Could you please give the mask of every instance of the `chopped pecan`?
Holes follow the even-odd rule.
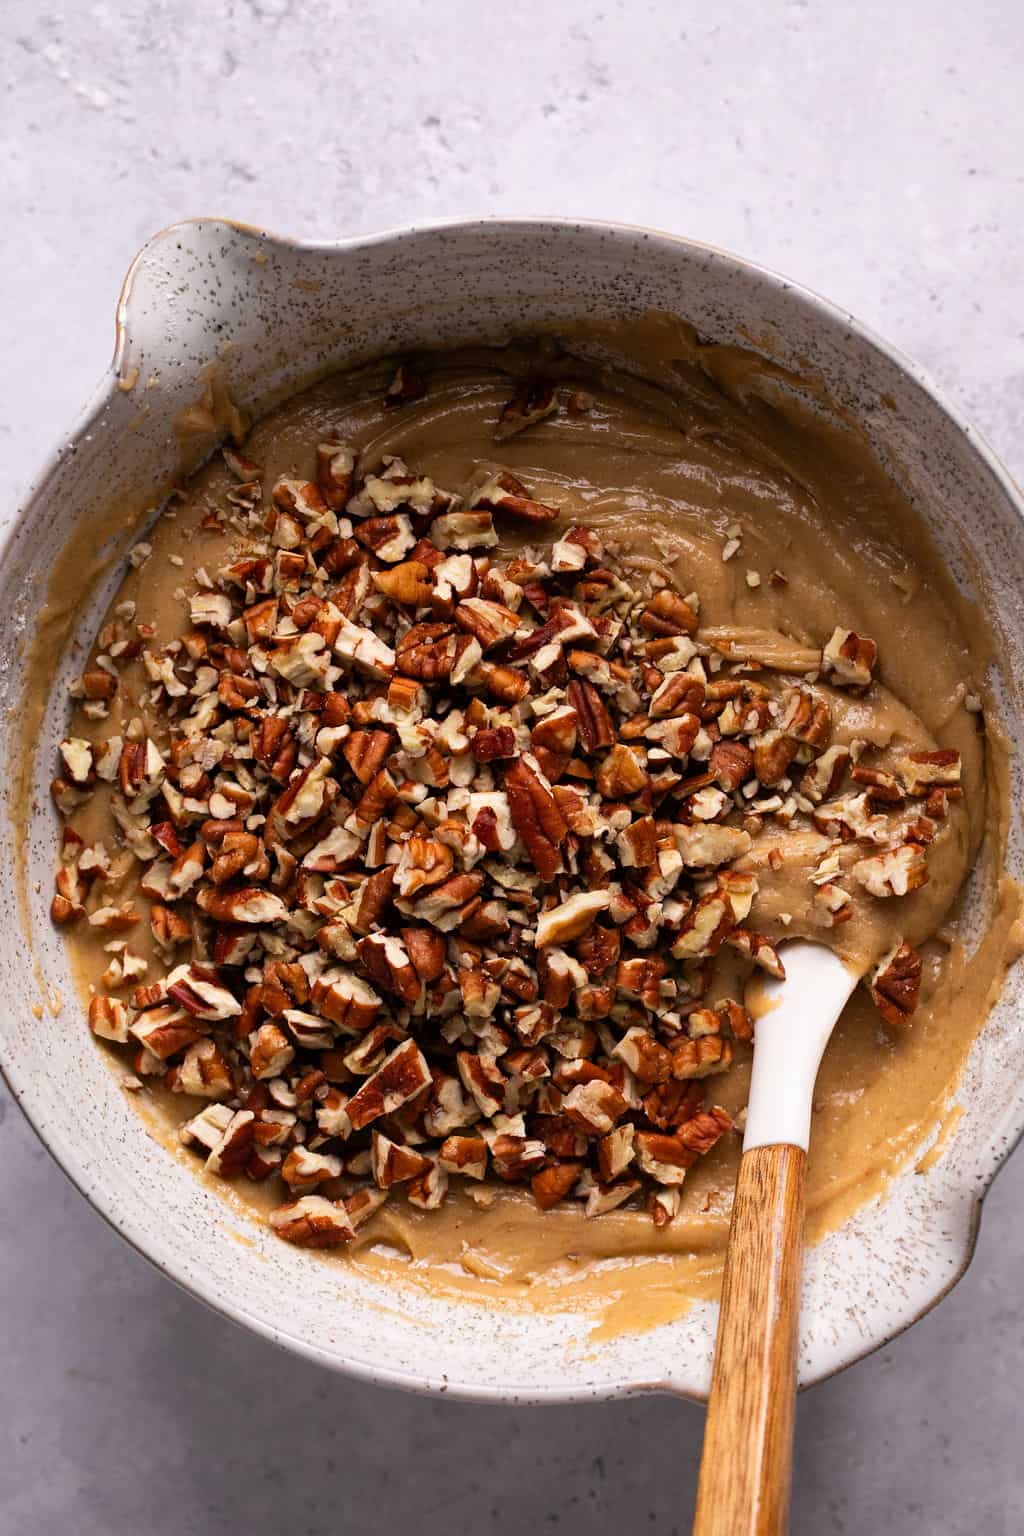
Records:
[[[536,869],[543,880],[550,881],[562,867],[561,847],[568,830],[549,786],[520,757],[505,770],[504,780],[512,821],[523,842]]]
[[[373,982],[384,991],[395,995],[408,1006],[416,1005],[420,996],[421,982],[413,966],[403,943],[396,935],[372,934],[359,941],[357,948],[362,965]]]
[[[852,877],[873,896],[883,898],[908,895],[928,882],[928,877],[925,846],[913,843],[908,843],[861,860],[854,864],[851,871]]]
[[[558,408],[554,384],[547,380],[538,378],[523,382],[503,408],[494,435],[497,440],[506,440],[554,414]]]
[[[288,909],[279,896],[259,887],[243,887],[233,890],[210,888],[199,889],[195,899],[199,908],[216,921],[237,924],[272,924],[284,921],[288,915]]]
[[[868,986],[873,1001],[886,1022],[894,1026],[901,1026],[907,1022],[917,1007],[922,976],[922,957],[909,945],[901,941],[879,961],[872,973]]]
[[[250,739],[254,757],[266,768],[271,778],[279,784],[286,784],[297,761],[297,746],[288,722],[280,717],[267,715],[262,718],[252,733]]]
[[[569,685],[567,691],[567,702],[576,712],[579,738],[584,751],[590,754],[614,744],[615,738],[614,728],[608,711],[596,688],[588,680],[574,679]]]
[[[435,982],[443,973],[445,962],[445,943],[441,935],[427,928],[405,927],[401,932],[411,963],[421,981],[425,983]]]
[[[655,1132],[641,1131],[636,1133],[634,1140],[636,1161],[640,1170],[659,1183],[669,1186],[678,1186],[684,1182],[686,1173],[696,1160],[698,1154],[686,1145],[676,1136]]]
[[[870,684],[877,657],[877,646],[874,641],[857,635],[854,631],[837,627],[823,649],[820,668],[836,686],[866,689]]]
[[[727,945],[768,973],[778,979],[785,979],[784,966],[776,950],[766,936],[741,927],[735,927],[726,940]]]
[[[673,829],[675,843],[686,867],[717,867],[731,862],[749,852],[753,842],[748,833],[741,829],[713,824],[696,823],[690,826],[677,824]]]
[[[356,453],[349,445],[339,442],[329,441],[318,444],[316,451],[316,480],[324,501],[333,511],[339,511],[344,507],[351,493],[355,468]]]
[[[804,773],[800,783],[801,793],[815,805],[836,796],[841,788],[850,760],[849,748],[841,744],[830,747],[811,763]]]
[[[579,891],[557,906],[540,913],[537,925],[536,944],[538,949],[551,945],[562,945],[585,934],[592,925],[597,914],[607,909],[610,904],[610,895],[607,890]]]
[[[447,624],[416,624],[404,635],[396,649],[396,666],[401,674],[428,683],[449,679],[457,680],[458,673],[464,676],[480,659],[480,646],[473,637],[465,634],[459,635]],[[474,660],[464,667],[465,657],[474,653]]]
[[[350,972],[325,972],[314,980],[311,993],[313,1005],[323,1017],[347,1034],[361,1034],[374,1022],[381,1004],[380,996],[361,978]]]
[[[498,703],[513,704],[520,702],[528,695],[530,688],[528,677],[513,668],[481,660],[467,677],[468,686],[478,688]]]
[[[958,751],[950,749],[910,753],[896,763],[896,773],[907,794],[914,796],[925,796],[937,788],[949,789],[959,785],[961,777],[961,759]]]
[[[664,677],[657,685],[650,699],[649,711],[651,719],[660,719],[685,714],[699,714],[705,702],[705,684],[701,679],[684,672],[676,672]]]
[[[552,1164],[535,1173],[531,1179],[531,1189],[538,1207],[544,1211],[552,1209],[569,1194],[578,1180],[582,1167],[581,1162],[565,1161]]]
[[[474,1052],[460,1051],[456,1056],[457,1067],[465,1089],[475,1101],[482,1115],[489,1118],[500,1112],[504,1106],[507,1080],[494,1061]]]
[[[361,784],[367,785],[383,766],[392,749],[392,737],[386,730],[354,730],[342,744],[342,753],[346,761]]]
[[[733,1120],[727,1111],[720,1107],[716,1106],[707,1111],[700,1112],[680,1126],[676,1134],[678,1138],[687,1148],[701,1156],[706,1155],[722,1136],[733,1128]]]
[[[518,752],[515,735],[511,727],[501,726],[494,728],[482,728],[475,733],[472,739],[472,752],[478,763],[490,762],[500,759],[510,759],[516,757]]]
[[[360,827],[367,830],[377,822],[398,797],[399,789],[387,768],[381,768],[374,775],[367,785],[355,808],[353,815]]]
[[[481,1137],[453,1134],[446,1137],[440,1146],[439,1163],[446,1171],[479,1181],[485,1177],[488,1157],[488,1145]]]
[[[766,732],[755,743],[753,754],[754,770],[757,778],[763,785],[774,786],[785,777],[797,753],[798,745],[796,741],[777,728]]]
[[[684,918],[671,947],[671,952],[676,958],[692,960],[715,956],[736,923],[733,908],[725,893],[717,890],[704,895]]]
[[[859,785],[866,789],[870,804],[877,806],[897,805],[903,802],[903,791],[895,775],[883,770],[869,768],[859,764],[852,769],[851,778]]]
[[[640,1026],[634,1026],[628,1030],[615,1047],[613,1055],[621,1059],[639,1081],[646,1085],[655,1084],[667,1081],[672,1071],[672,1054],[646,1029]]]
[[[374,1179],[379,1188],[386,1190],[391,1188],[396,1184],[416,1178],[426,1172],[430,1165],[430,1160],[412,1147],[399,1145],[375,1129],[372,1135],[372,1170]]]
[[[124,1004],[106,996],[97,995],[90,1000],[88,1012],[89,1027],[98,1037],[121,1044],[127,1044],[129,1040],[129,1014]]]
[[[588,1137],[603,1137],[613,1130],[617,1122],[625,1114],[627,1107],[625,1098],[613,1084],[597,1079],[576,1085],[566,1096],[563,1103],[563,1112],[570,1123]]]
[[[698,626],[697,614],[685,599],[668,588],[661,588],[641,614],[639,622],[642,629],[657,637],[669,637],[695,634]]]
[[[602,797],[608,800],[629,799],[639,794],[649,786],[649,776],[636,752],[627,745],[618,744],[613,746],[604,759],[597,773],[597,787]]]
[[[296,1146],[288,1153],[281,1168],[281,1176],[293,1190],[304,1193],[312,1192],[319,1185],[340,1176],[343,1166],[337,1157],[314,1152],[303,1146]]]
[[[359,1130],[385,1114],[391,1114],[431,1086],[431,1075],[425,1058],[414,1040],[408,1040],[397,1046],[375,1073],[365,1081],[347,1105],[347,1114],[354,1130]]]
[[[385,409],[393,409],[420,400],[427,393],[427,382],[425,376],[409,364],[403,361],[398,367],[384,394],[383,401]]]
[[[250,1040],[250,1068],[255,1079],[268,1079],[280,1076],[294,1058],[295,1052],[288,1038],[280,1028],[272,1023],[266,1023],[254,1032]]]
[[[276,1207],[269,1215],[269,1223],[278,1236],[298,1246],[313,1248],[326,1248],[338,1246],[351,1241],[355,1236],[355,1229],[344,1202],[334,1202],[318,1195],[306,1195],[299,1199]]]
[[[475,548],[487,548],[497,545],[498,537],[490,511],[484,510],[449,512],[436,518],[431,525],[431,536],[434,543],[443,550],[452,549],[463,551]]]
[[[518,616],[500,603],[481,598],[471,597],[460,601],[454,611],[454,620],[457,626],[476,639],[482,651],[486,652],[510,638],[519,626]]]

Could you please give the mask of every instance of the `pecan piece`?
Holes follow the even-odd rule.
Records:
[[[578,732],[583,749],[588,755],[615,743],[615,733],[609,713],[598,691],[588,680],[575,679],[569,684],[566,696],[567,702],[576,712]]]
[[[434,589],[427,566],[414,558],[393,566],[390,570],[373,572],[372,577],[374,585],[394,602],[409,607],[422,607],[430,603]]]
[[[823,649],[821,661],[821,671],[837,686],[865,690],[870,684],[877,659],[877,646],[874,641],[857,635],[854,631],[837,627]]]
[[[427,391],[427,381],[425,376],[408,363],[402,362],[398,367],[384,394],[383,403],[385,409],[394,409],[414,402],[424,397]]]
[[[518,616],[502,604],[482,598],[471,597],[459,602],[454,611],[454,621],[459,627],[477,640],[484,653],[511,637],[519,626]]]
[[[496,702],[509,705],[521,702],[530,692],[529,679],[525,674],[510,667],[481,660],[467,677],[467,685],[479,689]]]
[[[129,1040],[128,1012],[124,1004],[106,996],[98,995],[89,1000],[88,1019],[89,1027],[96,1036],[121,1044],[127,1044]]]
[[[705,703],[705,686],[701,679],[684,672],[676,672],[668,675],[659,683],[651,697],[649,709],[651,719],[659,719],[681,714],[699,713]]]
[[[672,1048],[672,1076],[678,1081],[686,1081],[699,1077],[709,1077],[716,1072],[727,1072],[732,1065],[732,1042],[717,1034],[699,1035],[693,1040],[679,1040]]]
[[[504,780],[512,822],[523,841],[531,859],[542,880],[549,881],[562,869],[561,847],[568,830],[551,790],[521,757],[505,770]]]
[[[565,901],[539,915],[536,933],[536,945],[538,949],[551,945],[562,945],[585,934],[592,925],[597,914],[608,909],[612,897],[607,890],[577,891]]]
[[[726,1110],[715,1105],[710,1110],[697,1113],[678,1128],[676,1135],[683,1145],[701,1156],[706,1155],[722,1136],[733,1128],[733,1120]]]
[[[830,747],[809,765],[800,782],[801,793],[816,805],[837,795],[842,786],[850,760],[849,748],[844,745],[836,745]]]
[[[510,759],[517,756],[517,748],[515,734],[511,727],[502,726],[479,729],[472,738],[472,752],[477,761],[483,763],[501,759]]]
[[[657,637],[673,637],[681,635],[692,635],[697,632],[698,618],[692,607],[678,594],[667,588],[661,588],[643,611],[639,620],[640,628]]]
[[[384,991],[394,994],[409,1007],[419,1002],[421,982],[400,939],[392,935],[372,934],[362,939],[357,946],[360,961],[373,982]]]
[[[396,649],[396,667],[402,675],[428,683],[451,679],[457,681],[480,660],[480,647],[474,637],[464,634],[458,635],[449,624],[416,624],[404,635]],[[473,660],[467,663],[467,656],[472,656]]]
[[[663,1083],[670,1078],[672,1071],[672,1057],[670,1051],[653,1037],[646,1028],[635,1026],[629,1029],[614,1049],[613,1055],[623,1061],[640,1083],[647,1085]]]
[[[641,1131],[636,1133],[634,1141],[637,1164],[642,1171],[658,1183],[669,1186],[679,1186],[684,1182],[687,1171],[697,1159],[697,1153],[685,1145],[675,1136],[653,1132]]]
[[[879,961],[870,978],[869,991],[873,1001],[886,1022],[894,1026],[901,1026],[907,1022],[917,1007],[922,976],[922,957],[908,944],[900,942]]]
[[[346,1107],[348,1116],[354,1130],[359,1130],[383,1115],[393,1113],[429,1087],[432,1080],[427,1063],[415,1041],[408,1040],[397,1047],[374,1074],[365,1081]]]
[[[874,897],[883,898],[906,895],[925,885],[928,880],[925,846],[914,843],[907,843],[898,847],[858,861],[851,870],[852,877]]]
[[[250,1040],[250,1069],[256,1081],[279,1077],[294,1059],[295,1052],[288,1038],[280,1028],[272,1023],[266,1023],[254,1032]]]
[[[481,1137],[452,1134],[447,1136],[440,1147],[439,1160],[441,1167],[450,1173],[454,1173],[476,1180],[482,1180],[486,1173],[488,1150],[487,1144]]]
[[[390,733],[383,730],[355,730],[342,744],[342,755],[361,784],[367,785],[382,767],[391,750],[392,740]]]
[[[316,451],[316,482],[326,505],[334,511],[340,511],[345,505],[351,493],[354,475],[356,457],[354,449],[345,443],[329,441],[318,444]]]
[[[505,440],[554,414],[558,408],[554,384],[545,379],[536,378],[520,384],[502,410],[494,433],[496,440]]]
[[[589,979],[595,980],[605,975],[607,971],[617,963],[621,949],[621,941],[618,930],[595,925],[576,942],[575,949],[576,958],[583,966]]]
[[[597,775],[597,789],[604,799],[614,801],[631,798],[645,790],[650,782],[648,774],[636,752],[627,745],[615,744],[602,763]]]
[[[577,1181],[582,1170],[582,1164],[574,1161],[565,1161],[551,1165],[534,1174],[531,1180],[531,1190],[539,1208],[544,1211],[551,1209],[568,1195]]]
[[[504,1107],[507,1080],[493,1060],[469,1051],[460,1051],[456,1058],[457,1067],[465,1089],[475,1101],[482,1115],[487,1119],[499,1113]]]
[[[503,513],[517,520],[529,523],[542,523],[556,519],[560,509],[530,498],[524,485],[508,472],[504,470],[483,485],[473,498],[473,508],[484,508],[493,513]]]
[[[259,887],[243,887],[235,890],[226,890],[215,888],[201,888],[195,898],[198,906],[217,922],[266,925],[284,921],[288,915],[288,909],[280,897]]]
[[[766,731],[754,745],[754,768],[757,779],[765,786],[774,786],[784,778],[798,750],[798,743],[778,729]]]
[[[421,1176],[430,1166],[429,1159],[411,1147],[398,1144],[375,1129],[372,1133],[372,1169],[374,1180],[380,1189],[387,1190],[397,1184]]]
[[[296,1201],[284,1204],[272,1210],[268,1218],[271,1227],[281,1238],[299,1246],[311,1248],[324,1248],[335,1247],[351,1241],[355,1236],[355,1229],[344,1202],[333,1202],[321,1196],[306,1195]]]
[[[312,1004],[322,1016],[348,1035],[361,1034],[372,1025],[381,1007],[381,998],[363,979],[350,972],[328,972],[316,978],[312,987]]]
[[[264,715],[250,736],[250,741],[255,759],[264,767],[275,782],[286,784],[295,766],[297,758],[297,745],[287,721],[278,716]]]
[[[897,762],[896,772],[907,794],[914,796],[926,796],[936,788],[952,788],[961,782],[961,761],[959,752],[951,748],[932,751],[911,753]]]
[[[563,1112],[571,1124],[587,1137],[603,1137],[612,1131],[627,1109],[626,1100],[614,1084],[596,1078],[588,1082],[578,1084],[566,1095],[563,1105]]]
[[[785,969],[777,951],[765,935],[757,933],[742,927],[735,927],[726,940],[726,944],[757,966],[778,979],[785,979]]]

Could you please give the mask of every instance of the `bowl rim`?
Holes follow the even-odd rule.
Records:
[[[78,440],[90,431],[118,393],[120,372],[132,342],[131,305],[135,279],[149,252],[186,229],[219,226],[284,250],[333,255],[397,245],[431,235],[532,230],[545,234],[590,232],[627,244],[638,239],[678,247],[767,282],[809,311],[837,323],[914,382],[960,433],[1023,524],[1024,494],[990,444],[920,364],[842,306],[774,268],[708,242],[639,224],[548,215],[458,217],[399,226],[334,240],[303,240],[273,233],[263,227],[220,216],[195,216],[165,225],[143,244],[128,267],[115,307],[115,341],[111,359],[83,407],[27,485],[0,532],[0,574],[10,555],[24,510],[44,490]],[[252,1313],[236,1300],[217,1295],[202,1275],[172,1251],[155,1252],[152,1231],[121,1212],[99,1178],[54,1149],[46,1130],[30,1106],[31,1084],[21,1080],[17,1062],[6,1057],[0,1037],[0,1076],[43,1146],[74,1187],[134,1251],[186,1293],[229,1320],[310,1361],[371,1384],[480,1403],[549,1404],[621,1399],[651,1393],[666,1393],[700,1403],[706,1399],[668,1380],[565,1388],[509,1384],[486,1385],[419,1373],[412,1369],[380,1367],[349,1355],[343,1358]],[[846,1360],[809,1373],[800,1386],[812,1386],[844,1370],[886,1345],[930,1312],[964,1276],[976,1252],[983,1204],[993,1180],[1024,1135],[1024,1116],[1001,1145],[982,1160],[980,1153],[971,1171],[968,1218],[961,1259],[936,1293],[914,1314]]]

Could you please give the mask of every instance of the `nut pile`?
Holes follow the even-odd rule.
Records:
[[[766,824],[816,826],[831,848],[811,877],[823,929],[849,919],[855,901],[903,895],[926,882],[928,845],[959,782],[956,752],[916,752],[885,772],[833,740],[828,702],[812,681],[868,691],[876,646],[842,628],[789,675],[701,638],[697,595],[681,595],[660,572],[637,576],[586,526],[542,537],[558,513],[505,471],[457,497],[392,457],[363,474],[351,446],[329,441],[316,447],[317,478],[263,485],[260,468],[235,449],[224,453],[235,480],[220,521],[246,535],[247,555],[198,581],[182,637],[159,649],[128,603],[100,636],[100,653],[73,690],[87,719],[106,720],[128,662],[145,669],[144,712],[104,739],[67,738],[53,798],[66,819],[99,787],[108,795],[113,843],[87,842],[66,823],[53,920],[92,925],[111,956],[88,1016],[94,1034],[132,1049],[133,1087],[149,1079],[209,1103],[182,1123],[179,1135],[223,1178],[280,1179],[286,1198],[269,1219],[282,1238],[314,1247],[346,1243],[396,1188],[427,1211],[443,1203],[450,1180],[527,1183],[542,1209],[571,1198],[595,1216],[638,1198],[659,1226],[676,1215],[687,1170],[733,1127],[728,1112],[708,1101],[705,1079],[725,1071],[753,1028],[741,1003],[712,986],[720,951],[780,976],[776,948],[747,924],[759,883],[743,861]],[[902,943],[877,968],[870,989],[885,1019],[901,1023],[916,1004],[922,962]],[[557,410],[553,389],[535,382],[508,403],[498,435],[520,431]],[[499,558],[499,528],[532,524],[536,544]],[[416,399],[423,381],[400,369],[387,403]],[[131,930],[148,920],[159,964],[131,950]]]

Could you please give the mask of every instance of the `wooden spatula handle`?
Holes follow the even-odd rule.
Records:
[[[776,1145],[751,1148],[741,1158],[725,1271],[715,1359],[703,1449],[693,1536],[780,1536],[787,1529],[796,1385],[796,1353],[803,1244],[806,1152],[793,1145]]]

